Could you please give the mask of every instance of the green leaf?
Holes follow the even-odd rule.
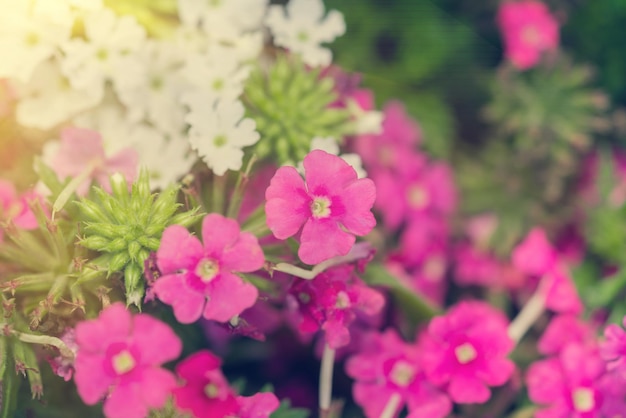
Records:
[[[270,416],[270,418],[308,418],[311,412],[306,409],[302,408],[291,408],[290,400],[286,399],[281,402],[280,407],[274,412]]]
[[[596,284],[593,288],[583,294],[583,298],[584,298],[588,307],[592,309],[597,308],[606,307],[610,305],[626,287],[626,269],[621,269],[617,274],[603,279]]]

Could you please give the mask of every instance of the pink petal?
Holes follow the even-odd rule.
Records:
[[[527,274],[542,275],[552,267],[556,261],[557,255],[555,250],[549,241],[544,230],[539,228],[535,228],[530,231],[526,237],[514,250],[512,254],[512,261],[515,266]]]
[[[103,162],[105,158],[105,154],[100,134],[93,130],[69,127],[64,129],[61,133],[61,143],[57,154],[51,163],[53,170],[63,179],[69,176],[76,176],[85,170],[90,163],[94,162]]]
[[[93,320],[79,322],[76,327],[76,341],[81,350],[88,352],[102,352],[107,348],[111,341],[120,340],[124,340],[131,334],[131,315],[126,309],[122,303],[115,303],[102,311],[97,319]]]
[[[499,386],[507,382],[512,375],[515,369],[515,365],[511,360],[499,358],[495,358],[487,359],[485,372],[477,373],[477,376],[485,383],[490,386]]]
[[[219,369],[221,365],[221,359],[206,349],[195,353],[180,362],[176,367],[176,373],[188,383],[197,383],[195,382],[203,383],[206,379],[206,371]]]
[[[187,229],[179,225],[173,225],[166,228],[163,233],[160,246],[157,252],[157,266],[163,275],[168,275],[176,272],[179,270],[189,270],[195,268],[196,264],[203,254],[203,247],[199,240],[188,232]]]
[[[376,221],[371,211],[373,205],[376,198],[376,188],[373,181],[369,179],[359,179],[348,186],[341,194],[342,201],[345,207],[346,213],[340,220],[343,225],[349,232],[359,236],[367,235],[376,225]]]
[[[224,270],[238,272],[250,272],[258,270],[263,267],[265,261],[265,257],[256,237],[250,233],[244,232],[239,235],[239,238],[234,245],[226,249],[222,255],[221,262],[221,266]]]
[[[528,389],[529,398],[536,403],[544,404],[552,403],[561,397],[565,389],[565,383],[561,368],[558,359],[552,358],[553,359],[544,360],[533,363],[529,368],[527,374],[526,381]]]
[[[407,418],[420,418],[424,417],[433,418],[442,418],[447,417],[452,410],[452,403],[447,395],[435,388],[430,386],[427,382],[422,382],[422,390],[416,393],[410,391],[407,397],[408,408],[410,412],[407,416]]]
[[[340,157],[333,155],[321,150],[313,150],[303,159],[303,164],[305,172],[305,181],[310,195],[324,194],[340,195],[345,187],[357,179],[357,175],[353,167],[352,167]]]
[[[216,213],[205,216],[202,225],[202,236],[205,254],[219,259],[225,248],[234,244],[239,237],[240,231],[238,223],[234,219],[230,219]]]
[[[240,396],[236,398],[240,406],[239,417],[242,418],[268,418],[272,412],[274,412],[280,406],[280,402],[274,394],[269,392],[261,392],[248,397]]]
[[[489,389],[479,380],[475,378],[456,376],[452,378],[448,387],[448,392],[452,400],[457,403],[483,403],[489,400],[491,393]]]
[[[265,208],[268,226],[276,238],[281,239],[285,239],[296,234],[303,224],[311,215],[310,202],[311,200],[305,189],[304,182],[294,167],[281,167],[276,172],[265,194],[267,202]]]
[[[353,386],[353,395],[355,402],[363,408],[368,418],[379,417],[383,411],[389,400],[395,391],[389,388],[367,383],[356,382]]]
[[[346,363],[345,368],[347,374],[354,379],[362,381],[374,381],[378,376],[381,371],[379,365],[374,361],[377,359],[377,355],[363,354],[359,354],[349,358]]]
[[[180,354],[182,350],[182,344],[179,338],[168,325],[148,315],[142,314],[134,316],[134,324],[132,337],[134,342],[134,346],[138,348],[141,353],[141,360],[142,364],[157,365],[176,359]]]
[[[115,173],[121,173],[129,184],[131,183],[136,179],[138,170],[139,156],[135,149],[128,147],[123,149],[105,161],[106,179],[102,178],[98,178],[99,183],[106,186],[110,185],[107,177]]]
[[[162,368],[151,368],[146,370],[142,374],[142,380],[140,384],[142,398],[148,407],[157,409],[163,407],[172,391],[177,385],[176,379],[172,373]]]
[[[79,395],[85,404],[90,405],[96,404],[107,392],[110,386],[114,383],[114,379],[104,372],[103,365],[104,358],[103,355],[91,355],[83,353],[79,350],[74,366],[75,368],[74,380]]]
[[[140,384],[133,383],[122,385],[115,387],[109,397],[105,400],[104,407],[104,413],[107,418],[145,418],[148,413],[148,408],[141,396],[140,388]]]
[[[226,322],[246,309],[252,306],[256,302],[258,295],[258,291],[256,287],[233,274],[224,272],[211,283],[209,297],[203,315],[205,319],[215,320],[221,322]]]
[[[0,180],[0,208],[4,211],[6,210],[16,201],[17,197],[16,191],[14,186],[11,182],[1,179]]]
[[[356,241],[355,236],[343,231],[332,219],[318,221],[314,219],[310,219],[304,225],[301,236],[301,243],[298,253],[301,260],[305,263],[313,265],[337,256],[346,255],[350,250]]]
[[[175,317],[180,322],[186,324],[194,322],[202,316],[202,311],[206,299],[204,295],[189,289],[186,283],[186,274],[179,274],[177,275],[167,275],[160,278],[153,284],[153,289],[158,298],[165,303],[173,307]]]

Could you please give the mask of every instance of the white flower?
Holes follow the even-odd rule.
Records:
[[[146,35],[145,29],[131,16],[116,16],[110,9],[104,9],[98,12],[86,13],[83,20],[87,40],[79,39],[72,39],[62,46],[65,56],[62,62],[62,70],[76,89],[93,89],[102,97],[104,90],[104,85],[107,80],[112,80],[116,84],[122,83],[126,86],[139,81],[143,76],[142,67],[133,53],[139,49],[145,41]]]
[[[123,80],[118,83],[117,90],[120,101],[127,106],[129,118],[137,123],[145,118],[165,133],[171,135],[178,135],[184,127],[184,110],[178,100],[186,84],[179,72],[182,63],[179,54],[174,45],[166,42],[160,42],[148,41],[135,55],[143,67],[144,76],[138,80],[131,80],[128,86],[128,80]]]
[[[319,137],[315,137],[311,142],[310,150],[322,150],[334,155],[341,157],[345,161],[354,168],[357,174],[358,178],[363,178],[368,176],[362,166],[362,161],[359,155],[354,153],[342,154],[340,156],[340,150],[336,140],[331,137],[323,138]],[[305,171],[301,161],[298,165],[298,170],[302,173]]]
[[[268,15],[265,20],[273,35],[275,44],[286,48],[293,52],[301,55],[303,62],[312,66],[328,66],[331,62],[332,56],[329,50],[320,46],[320,44],[332,42],[335,38],[344,34],[346,29],[342,14],[336,10],[330,11],[324,18],[324,6],[322,0],[291,0],[286,7],[288,14],[288,18],[282,6],[275,5],[270,7]]]
[[[204,106],[196,106],[204,102],[198,97],[194,98],[195,103],[191,103],[189,113],[185,120],[190,124],[189,137],[191,145],[214,173],[221,176],[228,170],[237,170],[241,169],[243,154],[242,147],[253,145],[259,140],[260,136],[255,130],[256,125],[252,119],[244,118],[244,107],[240,101],[231,102],[223,101],[218,101],[214,108],[205,104],[213,101],[212,95],[207,95]]]
[[[16,117],[19,124],[26,126],[46,130],[50,129],[59,124],[66,121],[80,112],[94,106],[99,102],[99,98],[90,90],[77,90],[72,88],[66,78],[61,74],[58,64],[53,61],[46,61],[37,67],[30,82],[24,85],[15,85],[19,98],[16,104]]]
[[[0,61],[0,78],[15,78],[25,83],[29,81],[37,65],[54,55],[59,45],[69,39],[73,22],[73,18],[69,6],[62,2],[46,0],[0,0],[0,49],[3,57]]]
[[[268,0],[178,0],[179,15],[182,22],[187,26],[210,25],[207,21],[215,22],[220,21],[224,22],[231,26],[235,26],[240,31],[257,30],[260,26],[268,4]]]

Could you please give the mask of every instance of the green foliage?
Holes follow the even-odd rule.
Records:
[[[123,272],[125,283],[127,304],[136,304],[139,308],[144,294],[144,281],[142,277],[144,270],[144,264],[150,253],[159,249],[161,235],[167,226],[177,224],[189,227],[202,216],[197,208],[181,213],[177,213],[182,204],[177,203],[178,187],[174,185],[157,195],[151,193],[148,171],[142,171],[137,181],[133,183],[130,193],[125,179],[120,175],[111,176],[112,194],[107,193],[103,188],[93,187],[94,198],[84,198],[78,203],[80,210],[80,218],[83,222],[83,237],[79,243],[84,247],[104,254],[93,262],[111,275],[116,272]]]
[[[330,77],[320,78],[319,70],[307,70],[302,62],[293,57],[280,55],[270,69],[266,72],[259,67],[252,73],[246,84],[244,102],[249,116],[255,120],[257,128],[261,135],[261,139],[254,147],[254,152],[261,158],[272,156],[279,165],[301,161],[310,150],[310,143],[314,137],[333,137],[338,139],[354,130],[347,110],[327,108],[336,98],[333,91],[334,83]]]
[[[310,412],[306,409],[302,408],[292,408],[289,400],[285,398],[281,403],[279,408],[275,412],[270,415],[270,418],[307,418],[310,416]]]

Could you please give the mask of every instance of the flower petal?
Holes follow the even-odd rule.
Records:
[[[186,274],[180,274],[178,275],[170,275],[164,276],[158,279],[153,286],[154,291],[158,298],[165,303],[173,307],[175,317],[180,322],[185,324],[194,322],[201,317],[203,308],[206,300],[205,296],[188,288],[186,284]]]
[[[355,236],[343,231],[334,220],[319,221],[311,219],[304,224],[301,236],[301,244],[298,253],[301,260],[305,263],[313,265],[329,259],[336,256],[346,255],[355,243]]]
[[[340,157],[333,155],[321,150],[313,150],[304,158],[303,163],[305,171],[305,179],[309,193],[313,195],[322,194],[341,195],[344,188],[357,179],[356,171]]]
[[[226,322],[246,309],[252,306],[256,302],[258,295],[258,291],[256,287],[233,274],[224,272],[211,283],[209,298],[203,313],[204,318],[215,320],[221,322]]]
[[[157,365],[176,359],[180,354],[182,350],[182,344],[179,338],[168,325],[145,314],[139,314],[134,317],[134,323],[132,335],[134,342],[134,346],[138,348],[141,353],[141,362],[144,364]]]
[[[256,237],[249,233],[243,231],[234,245],[226,249],[222,255],[221,262],[222,268],[228,271],[243,272],[250,272],[255,271],[263,267],[265,261],[265,257]]]
[[[303,180],[294,167],[282,167],[277,170],[266,191],[265,196],[267,202],[265,208],[268,226],[276,238],[281,239],[285,239],[296,234],[307,219],[311,216],[310,203],[311,200],[306,191]]]
[[[203,253],[203,247],[199,240],[188,232],[185,228],[179,225],[173,225],[166,228],[162,236],[161,243],[157,253],[157,264],[160,270],[163,275],[168,275],[182,269],[189,270],[194,268]]]

